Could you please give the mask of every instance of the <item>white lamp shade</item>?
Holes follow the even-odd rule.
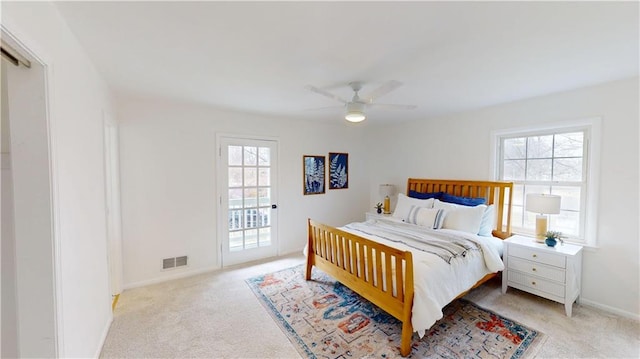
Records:
[[[561,196],[556,195],[538,194],[527,194],[526,199],[526,207],[525,207],[527,211],[542,214],[560,214]]]
[[[380,195],[385,196],[392,196],[395,192],[395,186],[391,184],[381,184],[379,187],[379,191]]]
[[[352,122],[360,122],[366,119],[366,117],[364,113],[364,104],[356,102],[351,102],[347,104],[347,112],[345,116],[345,120]]]

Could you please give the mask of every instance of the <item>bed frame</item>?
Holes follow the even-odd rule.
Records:
[[[400,350],[401,356],[407,356],[411,351],[411,340],[413,332],[411,318],[414,290],[412,253],[393,248],[312,220],[308,218],[308,250],[306,270],[306,280],[310,280],[313,266],[325,272],[402,322],[402,332]],[[495,204],[497,217],[493,232],[494,236],[504,239],[511,235],[511,228],[510,224],[513,183],[509,182],[418,179],[409,178],[407,184],[407,195],[410,190],[423,193],[434,192],[445,192],[453,195],[469,197],[484,197],[488,205]],[[498,273],[490,273],[468,290],[475,288],[493,277]],[[464,291],[456,299],[463,296],[469,291]],[[406,270],[391,270],[404,267]]]

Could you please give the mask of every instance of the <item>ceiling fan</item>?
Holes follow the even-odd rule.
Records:
[[[406,110],[415,109],[415,105],[382,104],[374,103],[375,99],[392,91],[403,84],[398,81],[392,80],[384,83],[379,87],[368,94],[368,95],[361,98],[358,93],[362,88],[363,82],[350,82],[349,85],[354,92],[352,99],[348,101],[338,96],[311,85],[307,85],[306,88],[311,91],[343,103],[346,109],[345,120],[352,122],[360,122],[366,119],[365,108],[374,107],[392,109],[402,109]]]

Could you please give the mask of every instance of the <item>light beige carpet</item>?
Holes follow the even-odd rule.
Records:
[[[244,281],[248,278],[290,267],[304,262],[303,256],[297,255],[253,265],[235,268],[125,291],[121,296],[114,315],[114,320],[101,354],[104,358],[299,358],[299,354]],[[640,358],[640,322],[612,315],[583,305],[574,305],[572,319],[564,316],[564,306],[514,289],[502,296],[499,282],[490,282],[468,294],[466,298],[484,307],[544,332],[549,337],[538,353],[538,358]]]

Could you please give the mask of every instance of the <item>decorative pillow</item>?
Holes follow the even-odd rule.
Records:
[[[441,201],[467,206],[473,206],[482,205],[486,203],[486,199],[481,197],[477,198],[471,197],[466,197],[456,196],[445,193],[443,193],[440,199]]]
[[[445,215],[445,211],[442,209],[419,207],[412,205],[408,216],[406,222],[433,229],[441,229]]]
[[[495,205],[493,204],[487,207],[482,217],[481,223],[478,235],[482,236],[491,237],[492,235],[492,230],[494,229],[496,222],[496,212]]]
[[[411,190],[409,192],[409,197],[420,199],[428,199],[432,198],[436,199],[440,199],[444,192],[435,192],[423,193]]]
[[[443,202],[439,200],[435,200],[434,204],[434,208],[439,209],[444,209],[446,212],[442,228],[453,229],[462,231],[474,234],[478,234],[479,232],[483,216],[487,207],[484,205],[480,205],[473,207],[448,203]]]
[[[418,207],[433,208],[434,199],[417,199],[408,197],[402,193],[398,193],[398,200],[394,211],[392,216],[406,221],[408,217],[412,204]]]

